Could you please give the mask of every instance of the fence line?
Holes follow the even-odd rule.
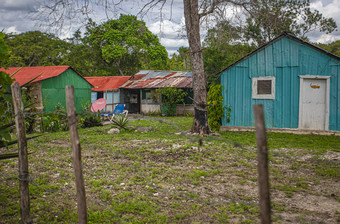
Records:
[[[268,153],[266,133],[264,117],[263,106],[258,104],[253,106],[255,122],[256,132],[256,136],[258,152],[258,176],[259,190],[260,212],[261,222],[264,224],[271,224],[271,214],[269,181],[268,160]]]
[[[15,114],[15,118],[16,130],[18,138],[18,154],[19,162],[18,160],[19,174],[20,201],[20,206],[21,222],[25,224],[33,223],[30,214],[30,205],[28,177],[29,173],[28,168],[28,164],[27,143],[25,125],[25,118],[23,112],[24,108],[23,107],[21,92],[21,87],[20,89],[19,83],[15,82],[11,86],[12,95],[14,107]]]
[[[86,197],[82,166],[81,155],[81,150],[79,137],[77,127],[78,120],[76,114],[74,94],[74,86],[66,86],[65,90],[66,92],[67,115],[70,134],[71,140],[72,155],[73,165],[75,175],[75,179],[77,191],[77,200],[78,216],[78,220],[80,224],[87,224],[87,214]]]
[[[173,127],[177,130],[180,131],[181,135],[185,136],[185,137],[190,140],[198,143],[200,148],[204,142],[215,141],[220,141],[227,142],[231,143],[234,147],[239,148],[243,150],[250,150],[238,142],[229,139],[225,137],[217,136],[208,136],[200,137],[199,135],[191,134],[187,131],[182,131],[180,127],[177,125],[160,118],[146,117],[143,116],[143,119],[155,121],[166,124]],[[66,117],[67,113],[56,111],[48,113],[40,112],[26,112],[28,118],[34,117],[37,115],[53,114],[58,115],[62,115]],[[231,199],[227,199],[227,201],[231,202],[249,204],[258,204],[258,201],[248,201]],[[44,189],[47,191],[52,192],[50,189],[44,188],[39,185],[32,176],[27,173],[27,177],[26,181],[28,180],[35,185]],[[192,198],[182,193],[179,194],[175,194],[178,196],[199,202],[202,202],[206,200],[201,200],[196,198]],[[108,206],[107,204],[93,198],[89,198],[90,201],[97,203],[103,206]],[[74,193],[66,189],[60,188],[60,189],[65,191],[69,193],[70,195],[75,196]],[[70,122],[69,126],[77,124],[76,118],[72,118],[74,122]],[[209,202],[216,205],[221,203],[214,201]],[[165,192],[169,193],[167,190],[157,189],[161,192]],[[86,215],[82,217],[86,219],[85,224],[87,220]],[[87,114],[85,113],[78,113],[78,115]],[[19,180],[23,180],[19,174]],[[16,111],[15,115],[17,116],[18,114]],[[78,157],[79,161],[80,161],[80,156]],[[86,209],[86,203],[84,204]],[[78,205],[80,204],[78,200]],[[266,221],[262,223],[267,223]],[[117,217],[119,217],[117,213]],[[270,201],[269,204],[270,207]],[[78,141],[79,143],[79,138]],[[85,192],[84,195],[85,197]]]

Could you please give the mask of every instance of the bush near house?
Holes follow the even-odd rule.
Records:
[[[11,104],[12,100],[12,98],[10,92],[10,85],[11,85],[13,81],[10,77],[9,75],[4,72],[0,72],[0,124],[1,122],[0,131],[0,145],[10,141],[11,137],[10,136],[9,129],[10,125],[12,122],[11,113],[9,104]],[[4,41],[4,34],[0,32],[0,66],[7,60],[8,56],[8,51],[7,46]]]
[[[91,104],[88,102],[84,103],[83,104],[81,113],[79,116],[79,123],[82,128],[94,127],[103,125],[101,119],[100,112],[96,113],[91,112]]]
[[[172,116],[176,115],[176,105],[180,103],[184,103],[185,96],[188,94],[181,89],[179,89],[172,87],[164,87],[166,88],[161,88],[156,90],[156,93],[160,95],[162,106],[161,104],[162,113],[168,116]]]
[[[207,103],[212,106],[208,106],[208,119],[209,127],[214,131],[218,131],[221,125],[222,118],[226,117],[225,116],[225,111],[227,111],[227,120],[230,121],[230,107],[223,106],[223,101],[222,92],[223,86],[219,84],[213,84],[208,91],[207,102]]]

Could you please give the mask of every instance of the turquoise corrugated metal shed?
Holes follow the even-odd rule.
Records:
[[[255,125],[252,110],[252,104],[264,104],[266,127],[307,129],[318,130],[340,130],[340,57],[328,52],[285,32],[263,46],[257,49],[224,69],[220,75],[221,83],[224,88],[222,93],[224,105],[231,108],[231,115],[229,124],[225,117],[222,121],[222,125],[251,127]]]

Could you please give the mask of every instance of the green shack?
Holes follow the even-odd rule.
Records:
[[[40,67],[12,67],[5,69],[0,67],[0,71],[4,71],[9,74],[15,73],[12,78],[22,86],[29,81],[33,80],[27,87],[27,96],[31,101],[36,103],[36,108],[41,111],[48,112],[53,111],[59,102],[66,109],[65,86],[70,85],[74,85],[75,103],[77,112],[80,112],[83,105],[87,103],[91,103],[91,91],[92,85],[73,69],[69,66],[42,66]]]

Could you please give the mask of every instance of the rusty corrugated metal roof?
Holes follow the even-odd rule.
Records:
[[[192,88],[192,71],[156,71],[142,70],[137,73],[133,76],[124,84],[119,88],[132,89],[141,89],[162,88],[168,86],[179,88]]]
[[[131,78],[131,76],[103,76],[101,77],[85,77],[86,80],[94,86],[94,88],[92,88],[92,91],[96,92],[107,91],[105,90],[113,91],[117,91],[119,87]]]
[[[37,67],[10,67],[6,69],[0,67],[0,71],[3,71],[10,75],[14,73],[16,73],[12,77],[12,79],[15,79],[17,83],[18,82],[20,86],[30,81],[35,78],[37,78],[31,82],[36,82],[50,78],[55,77],[61,74],[65,71],[71,67],[69,66],[41,66]]]
[[[177,88],[192,88],[192,78],[189,79],[187,78],[183,80],[177,85]]]

